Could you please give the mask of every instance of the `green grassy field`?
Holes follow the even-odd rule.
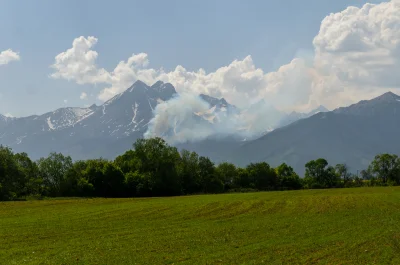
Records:
[[[0,203],[0,264],[263,264],[400,264],[400,188],[363,188],[328,190],[317,190],[193,196],[183,197],[138,199],[74,199]]]

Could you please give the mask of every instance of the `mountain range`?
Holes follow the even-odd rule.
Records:
[[[210,157],[215,162],[229,161],[242,166],[251,162],[266,161],[275,166],[283,162],[292,165],[300,174],[304,173],[304,164],[312,159],[323,157],[332,163],[346,163],[354,170],[364,169],[376,154],[381,152],[400,153],[400,145],[397,140],[400,130],[400,97],[390,92],[371,100],[360,102],[350,106],[329,111],[322,106],[308,113],[293,112],[288,114],[277,110],[262,100],[246,109],[240,109],[221,98],[216,98],[202,94],[197,97],[207,107],[199,111],[194,111],[188,115],[174,118],[172,124],[157,132],[162,138],[169,139],[173,136],[181,141],[174,143],[179,149],[188,149]],[[99,106],[93,105],[87,108],[62,108],[40,115],[18,118],[7,117],[0,114],[0,144],[9,146],[16,152],[25,152],[35,159],[46,156],[51,152],[60,152],[70,155],[75,159],[83,159],[103,157],[111,159],[131,148],[133,143],[154,127],[154,118],[159,106],[180,96],[171,84],[159,81],[150,86],[138,80],[131,87]],[[183,129],[196,135],[206,131],[204,137],[195,140],[181,139]],[[233,125],[227,130],[222,130],[231,120]],[[191,106],[183,106],[187,111]]]
[[[305,165],[308,161],[319,158],[326,158],[331,165],[346,163],[354,173],[367,167],[376,154],[387,153],[400,155],[400,142],[398,138],[400,134],[400,97],[392,92],[388,92],[374,99],[361,101],[348,107],[339,108],[329,112],[320,112],[310,117],[296,121],[286,126],[277,129],[253,141],[246,143],[238,148],[232,160],[241,165],[251,162],[266,161],[275,166],[283,162],[293,166],[298,173],[303,174]]]

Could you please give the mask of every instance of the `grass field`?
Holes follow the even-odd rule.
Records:
[[[236,194],[140,199],[74,199],[0,203],[0,264],[263,264],[400,264],[400,188],[365,188]]]

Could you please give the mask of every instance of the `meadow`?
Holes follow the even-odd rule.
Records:
[[[106,199],[102,198],[86,199],[57,199],[17,202],[0,202],[0,264],[400,264],[400,187],[365,188],[224,194],[154,198]]]

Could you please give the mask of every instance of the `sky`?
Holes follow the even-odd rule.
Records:
[[[64,1],[42,0],[34,1],[0,0],[0,113],[17,117],[43,113],[67,106],[85,107],[94,103],[99,104],[126,89],[138,79],[150,84],[158,80],[172,83],[179,92],[202,93],[225,98],[231,103],[243,108],[263,99],[280,109],[305,111],[321,104],[331,109],[373,97],[389,90],[397,92],[400,87],[398,68],[400,64],[400,1],[323,0],[249,1],[229,0],[171,1],[108,1],[76,0]]]

